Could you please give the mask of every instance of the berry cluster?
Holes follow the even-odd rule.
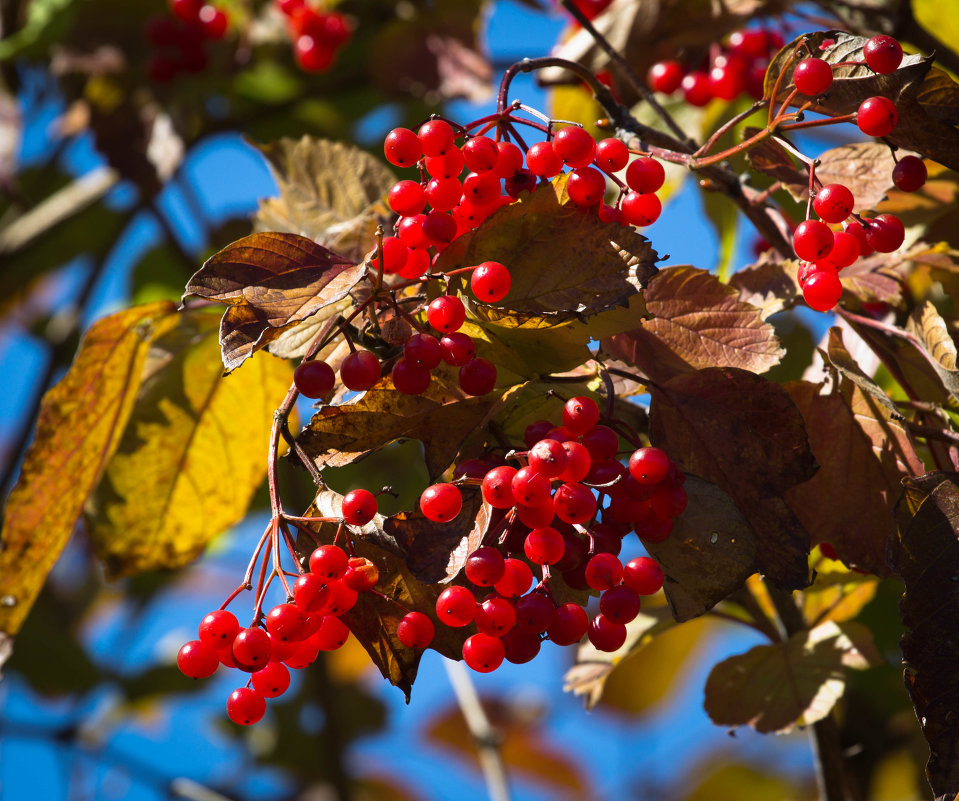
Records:
[[[275,5],[280,12],[286,16],[288,29],[293,43],[293,52],[297,63],[305,72],[324,72],[332,66],[338,53],[349,41],[352,35],[352,29],[348,20],[344,15],[334,11],[320,11],[311,6],[306,0],[275,0]]]
[[[653,559],[641,556],[623,564],[618,557],[624,537],[632,530],[646,542],[660,542],[670,535],[674,519],[685,510],[684,476],[661,449],[643,446],[633,451],[626,466],[617,459],[619,436],[613,428],[600,424],[600,412],[592,398],[574,397],[564,405],[562,426],[545,420],[532,423],[525,432],[526,450],[508,455],[520,466],[473,459],[458,465],[453,482],[430,485],[421,495],[420,510],[429,521],[448,522],[458,516],[462,507],[461,484],[479,485],[485,501],[499,513],[499,523],[491,527],[482,546],[468,557],[463,572],[470,585],[452,585],[439,594],[435,616],[447,626],[464,627],[474,622],[478,631],[464,642],[462,653],[467,665],[480,672],[494,671],[504,660],[522,664],[537,656],[543,639],[570,646],[585,637],[599,650],[616,651],[626,639],[626,624],[638,615],[641,597],[660,590],[664,574]],[[397,631],[399,641],[410,648],[423,648],[433,640],[433,622],[421,611],[404,616]],[[572,602],[554,603],[550,588],[556,574],[572,589],[600,592],[599,613],[591,621],[584,606]],[[542,576],[534,588],[534,569]]]
[[[770,60],[784,45],[784,39],[775,31],[762,29],[736,31],[730,35],[727,46],[716,46],[700,64],[694,66],[672,59],[654,63],[647,72],[647,84],[652,90],[669,95],[681,89],[685,102],[698,107],[704,106],[714,99],[732,101],[745,92],[757,99],[763,98],[765,74]]]
[[[884,213],[868,219],[852,214],[856,199],[848,187],[839,183],[822,186],[815,192],[811,205],[819,219],[807,219],[799,224],[793,233],[793,249],[801,261],[798,277],[806,303],[818,311],[828,311],[837,304],[843,291],[838,272],[874,252],[893,252],[903,244],[905,233],[903,224],[895,215]],[[867,135],[881,137],[890,134],[898,120],[897,108],[887,97],[875,96],[863,100],[856,115],[857,126]],[[793,82],[799,93],[813,97],[820,95],[832,85],[834,65],[811,54],[797,63],[793,73]],[[864,63],[877,74],[888,74],[897,69],[903,57],[901,45],[891,36],[877,35],[868,40],[864,48]],[[914,156],[906,156],[898,160],[892,175],[893,183],[903,191],[917,191],[926,181],[926,169],[922,160]],[[844,224],[843,229],[834,231],[829,225]]]
[[[206,68],[208,61],[206,43],[211,40],[222,39],[226,34],[229,22],[226,13],[220,8],[203,0],[169,0],[169,6],[172,16],[153,17],[146,24],[147,41],[157,50],[150,58],[147,68],[150,79],[156,83],[168,83],[181,73],[199,73]]]

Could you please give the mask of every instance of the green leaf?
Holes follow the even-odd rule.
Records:
[[[758,537],[757,568],[773,581],[791,590],[808,585],[807,557],[810,537],[782,497],[786,489],[810,479],[815,471],[815,462],[799,412],[783,388],[754,374],[733,368],[710,368],[678,375],[651,389],[650,440],[670,454],[683,471],[711,481],[733,498]]]
[[[291,326],[344,299],[365,274],[366,269],[302,236],[279,233],[258,233],[238,240],[208,259],[188,282],[184,297],[194,295],[229,305],[222,318],[220,336],[223,363],[228,372],[233,370]]]
[[[217,317],[201,311],[179,314],[177,326],[153,342],[142,385],[121,442],[89,507],[90,537],[112,576],[128,575],[147,570],[178,568],[193,560],[215,536],[242,519],[266,471],[265,450],[272,424],[272,414],[292,382],[292,367],[286,362],[265,355],[253,361],[243,370],[224,377],[218,360]]]
[[[749,725],[762,733],[790,731],[795,725],[808,725],[826,717],[845,690],[845,674],[848,669],[863,670],[882,662],[868,629],[853,622],[839,624],[829,621],[809,631],[801,631],[782,643],[757,646],[742,654],[723,660],[712,669],[706,683],[704,706],[713,722],[723,726]]]
[[[16,634],[53,565],[68,540],[85,503],[118,446],[134,404],[152,341],[176,324],[175,306],[167,301],[117,312],[94,323],[84,338],[71,368],[60,382],[45,394],[41,405],[34,440],[25,457],[19,481],[10,494],[4,510],[3,548],[0,552],[0,595],[6,601],[0,605],[0,632]]]
[[[926,773],[936,797],[959,793],[959,737],[955,723],[959,710],[959,679],[956,669],[959,653],[954,632],[959,610],[959,474],[935,472],[906,481],[897,509],[898,534],[890,539],[890,565],[906,586],[900,605],[900,614],[906,630],[901,641],[905,683],[930,750]]]

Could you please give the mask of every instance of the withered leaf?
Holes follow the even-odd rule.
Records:
[[[782,497],[787,489],[812,477],[816,466],[799,411],[781,386],[743,370],[729,367],[705,369],[676,376],[651,390],[650,436],[653,443],[667,451],[683,470],[712,482],[732,497],[758,537],[757,568],[774,582],[791,590],[808,584],[807,557],[810,537]]]
[[[828,116],[838,116],[853,113],[866,98],[881,95],[893,101],[898,110],[898,125],[884,139],[897,146],[920,153],[928,158],[955,169],[959,168],[959,132],[954,126],[959,108],[952,82],[945,73],[932,67],[932,58],[919,55],[907,55],[897,70],[889,74],[876,74],[864,64],[862,49],[868,39],[840,31],[826,31],[804,35],[811,50],[830,64],[845,64],[835,69],[833,83],[822,97],[813,99],[811,110]],[[785,46],[773,60],[766,73],[765,94],[770,97],[776,80],[794,46],[794,42]],[[797,61],[793,61],[780,88],[780,102],[794,87],[790,77]],[[795,106],[811,99],[800,94],[792,101]],[[827,38],[835,43],[820,51],[820,46]]]
[[[884,390],[871,378],[865,374],[844,345],[842,329],[838,326],[829,328],[827,350],[826,354],[830,364],[838,370],[842,376],[858,386],[863,391],[884,407],[889,416],[894,417],[899,413],[895,404]]]
[[[905,592],[900,603],[900,613],[905,629],[901,644],[905,665],[904,678],[930,752],[925,772],[937,798],[959,792],[959,729],[955,726],[959,712],[959,677],[955,668],[959,659],[959,644],[954,634],[959,612],[959,474],[936,472],[906,481],[897,509],[898,534],[890,538],[890,565],[905,584]]]
[[[744,585],[746,578],[756,570],[757,536],[732,499],[717,486],[689,475],[684,487],[688,497],[688,505],[683,515],[676,519],[671,536],[661,543],[646,543],[646,549],[662,566],[665,574],[664,591],[675,620],[684,621],[702,614]]]
[[[808,182],[808,174],[798,168],[794,159],[788,151],[780,143],[773,139],[766,138],[751,146],[746,152],[746,158],[750,166],[785,184],[795,197],[807,192]],[[760,133],[761,129],[749,126],[743,129],[742,135],[743,141],[747,140]]]
[[[761,309],[761,319],[765,320],[774,314],[793,304],[801,293],[797,280],[797,261],[782,261],[768,252],[763,254],[758,262],[734,273],[731,277],[728,285],[738,291],[740,300]]]
[[[499,210],[474,232],[461,255],[451,248],[441,254],[435,267],[439,271],[454,269],[457,265],[475,265],[488,260],[500,261],[510,270],[512,281],[509,294],[496,305],[513,311],[539,314],[560,312],[568,319],[580,315],[591,315],[618,305],[625,305],[646,283],[656,270],[657,255],[646,238],[627,226],[603,222],[594,214],[580,208],[570,201],[565,192],[565,175],[548,184],[541,185],[517,202]]]
[[[95,322],[84,337],[73,363],[63,379],[46,393],[41,404],[34,441],[26,453],[19,480],[11,492],[4,509],[3,546],[0,550],[0,594],[6,601],[0,605],[0,631],[13,635],[19,630],[49,572],[69,538],[85,503],[119,444],[135,401],[152,339],[176,323],[175,306],[167,301],[124,310]]]
[[[915,253],[927,251],[926,247],[921,245],[907,252],[876,253],[864,258],[859,258],[851,265],[842,269],[839,274],[845,291],[854,295],[862,302],[881,302],[897,304],[901,301],[903,281],[911,269],[911,258]]]
[[[820,163],[816,168],[816,177],[824,184],[841,183],[851,190],[855,199],[854,211],[873,209],[878,205],[893,186],[891,178],[895,160],[889,147],[879,142],[856,142],[829,149],[819,156]]]
[[[828,621],[810,630],[797,633],[784,643],[757,646],[744,653],[729,658],[715,665],[706,682],[704,706],[713,722],[723,726],[749,725],[762,733],[790,731],[795,725],[808,725],[826,717],[845,690],[845,674],[848,669],[863,670],[882,662],[868,628],[855,622],[839,623]]]
[[[786,490],[786,500],[807,530],[814,533],[815,541],[831,543],[841,560],[847,564],[880,576],[887,576],[886,542],[894,526],[893,509],[903,478],[924,471],[909,436],[895,415],[884,405],[850,381],[843,381],[840,394],[821,395],[818,386],[807,382],[794,382],[785,386],[803,416],[813,452],[820,467],[813,479]]]
[[[647,309],[652,318],[640,320],[640,327],[602,341],[603,352],[635,365],[656,381],[668,378],[677,362],[693,369],[728,366],[761,373],[778,363],[783,353],[772,326],[762,320],[760,309],[740,300],[736,290],[724,284],[709,272],[686,266],[665,268],[653,277],[644,294]]]
[[[944,320],[931,303],[927,300],[923,305],[913,310],[906,324],[906,330],[916,336],[921,344],[921,350],[947,390],[955,397],[959,397],[959,370],[957,370],[957,349]]]
[[[302,236],[271,232],[253,234],[237,241],[210,257],[188,282],[184,298],[193,295],[229,305],[221,321],[220,338],[223,363],[229,373],[286,329],[320,310],[345,298],[364,275],[365,268]]]

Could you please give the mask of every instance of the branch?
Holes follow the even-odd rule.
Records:
[[[483,707],[467,669],[463,663],[447,659],[444,663],[452,686],[468,728],[473,737],[478,749],[478,757],[487,785],[490,801],[511,801],[505,768],[499,746],[499,734],[492,726]]]

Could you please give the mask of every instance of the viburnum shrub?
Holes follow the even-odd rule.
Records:
[[[957,271],[950,170],[959,169],[956,88],[949,75],[889,37],[826,31],[783,39],[773,24],[723,20],[708,51],[674,38],[627,49],[627,62],[599,75],[567,56],[592,36],[591,64],[600,65],[612,46],[601,30],[646,35],[619,17],[631,4],[561,0],[581,29],[557,55],[526,59],[505,70],[493,109],[473,120],[422,111],[435,92],[395,69],[420,95],[372,150],[308,137],[263,145],[282,193],[261,206],[253,233],[217,250],[189,279],[181,305],[164,300],[119,311],[93,323],[70,370],[39,407],[37,432],[5,510],[0,635],[13,634],[82,511],[88,542],[116,575],[183,566],[261,497],[269,516],[245,569],[184,638],[175,662],[187,681],[236,670],[224,696],[230,720],[254,725],[322,654],[357,640],[385,677],[409,695],[426,648],[483,673],[535,660],[542,649],[575,648],[566,684],[593,704],[603,696],[607,676],[662,633],[699,616],[748,627],[765,642],[715,665],[706,683],[705,708],[717,725],[775,731],[806,726],[835,764],[861,747],[862,699],[875,693],[850,673],[884,661],[866,624],[890,613],[894,575],[904,582],[902,650],[917,718],[938,755],[954,753],[955,576],[959,575],[955,331],[949,295]],[[173,62],[150,67],[157,82],[235,52],[237,106],[247,108],[272,70],[257,61],[271,32],[276,53],[314,75],[283,79],[294,99],[301,81],[321,87],[304,106],[270,97],[299,121],[350,113],[327,98],[354,79],[333,62],[351,34],[364,5],[288,0],[226,6],[175,0],[167,24],[151,26],[151,43]],[[671,237],[700,236],[666,201],[680,191],[701,191],[720,238],[718,272],[667,263]],[[544,70],[560,109],[596,109],[570,121],[510,99],[516,77]],[[354,44],[377,62],[383,97],[397,53],[358,28]],[[113,83],[97,74],[83,100],[91,119],[107,114]],[[751,225],[763,239],[755,262],[733,272],[738,234]],[[14,248],[37,217],[15,205],[2,248]],[[959,789],[934,760],[929,771],[938,798],[955,797]],[[868,795],[835,788],[837,770],[825,770],[821,795],[829,801]],[[845,144],[819,151],[817,131],[836,125]],[[399,4],[392,23],[401,28],[429,4]],[[156,102],[141,116],[159,131],[167,122]],[[663,105],[690,105],[685,128]],[[822,324],[818,343],[799,326],[812,317]],[[437,34],[428,52],[459,53]],[[843,716],[830,713],[848,682]],[[887,739],[900,746],[904,715]],[[296,56],[275,45],[289,35]],[[150,199],[150,181],[130,181]],[[35,190],[26,180],[17,205]]]

